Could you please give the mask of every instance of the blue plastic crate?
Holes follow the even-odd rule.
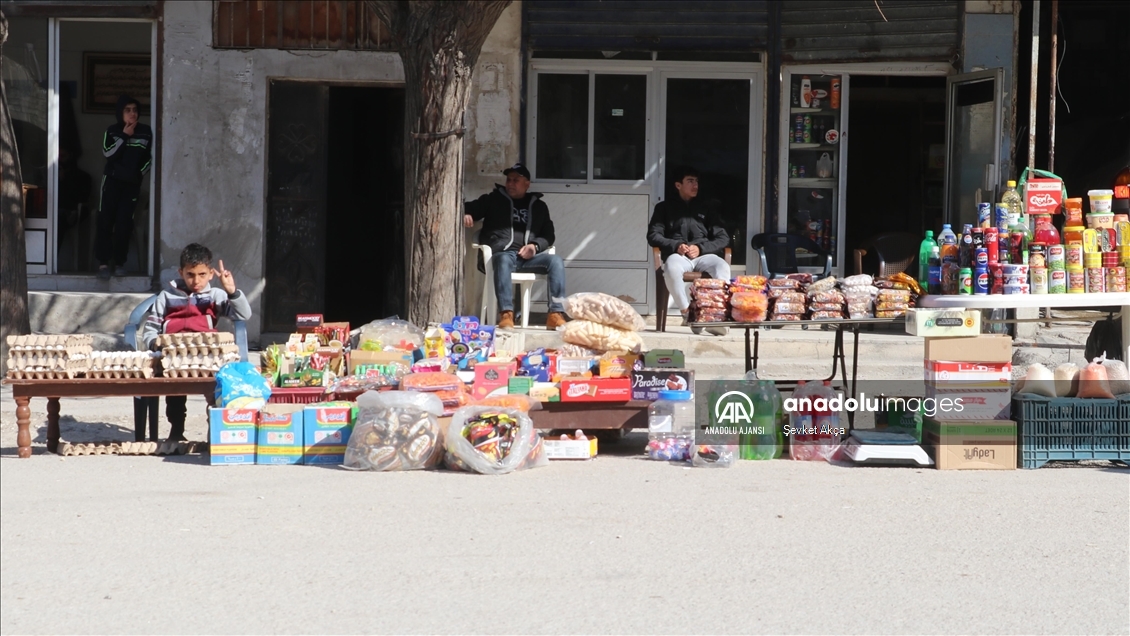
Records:
[[[1016,394],[1013,401],[1013,416],[1017,423],[1021,447],[1020,461],[1023,468],[1038,468],[1051,461],[1112,460],[1130,461],[1130,394],[1114,399],[1072,398],[1049,398],[1031,394]]]

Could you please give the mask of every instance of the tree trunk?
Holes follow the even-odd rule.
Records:
[[[6,367],[8,356],[7,336],[12,335],[28,334],[30,330],[28,306],[26,255],[23,220],[22,175],[10,113],[2,82],[0,82],[0,365]],[[0,12],[0,77],[3,71],[3,61],[7,53],[4,46],[7,36],[7,21]]]
[[[509,0],[488,1],[418,0],[407,2],[392,0],[369,0],[370,9],[387,25],[403,61],[405,77],[405,240],[407,312],[409,320],[418,325],[446,321],[459,313],[463,305],[463,265],[466,248],[463,229],[464,117],[472,85],[472,74],[483,44]]]

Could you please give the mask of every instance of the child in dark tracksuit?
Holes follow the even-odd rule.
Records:
[[[106,161],[100,192],[95,244],[95,256],[100,262],[98,277],[106,279],[127,274],[124,266],[134,225],[133,219],[143,178],[151,166],[154,137],[151,127],[139,122],[140,106],[138,100],[124,95],[118,98],[116,110],[117,122],[109,127],[104,134],[103,151]]]
[[[224,317],[234,320],[247,320],[252,316],[251,307],[246,295],[236,288],[232,273],[224,268],[222,260],[218,262],[218,270],[212,268],[212,254],[209,249],[196,243],[186,246],[180,256],[180,279],[170,283],[170,288],[164,289],[158,296],[154,306],[143,327],[142,338],[147,349],[156,350],[158,336],[163,333],[194,332],[214,332],[217,317]],[[171,425],[170,441],[184,441],[187,396],[166,396],[166,416]],[[211,287],[210,282],[219,277],[220,288]]]

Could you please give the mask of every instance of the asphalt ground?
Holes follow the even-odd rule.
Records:
[[[0,632],[9,633],[1083,633],[1130,634],[1130,470],[1105,463],[1050,465],[1039,470],[985,471],[846,467],[816,462],[740,462],[730,469],[693,469],[645,459],[641,433],[605,445],[595,461],[564,463],[498,477],[445,472],[365,473],[314,466],[207,467],[205,457],[54,456],[44,452],[45,400],[33,400],[33,458],[16,459],[14,405],[6,389],[0,395]],[[67,440],[130,439],[132,410],[128,399],[63,400],[62,435]],[[203,439],[203,402],[190,397],[189,437]]]

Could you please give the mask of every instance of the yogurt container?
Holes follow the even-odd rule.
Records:
[[[1114,213],[1091,213],[1086,216],[1087,223],[1087,227],[1093,229],[1097,229],[1114,228]]]
[[[1004,294],[1007,295],[1030,294],[1031,290],[1030,284],[1011,284],[1006,283],[1004,286]]]
[[[1110,213],[1112,210],[1113,190],[1106,189],[1088,190],[1088,197],[1092,213]]]

